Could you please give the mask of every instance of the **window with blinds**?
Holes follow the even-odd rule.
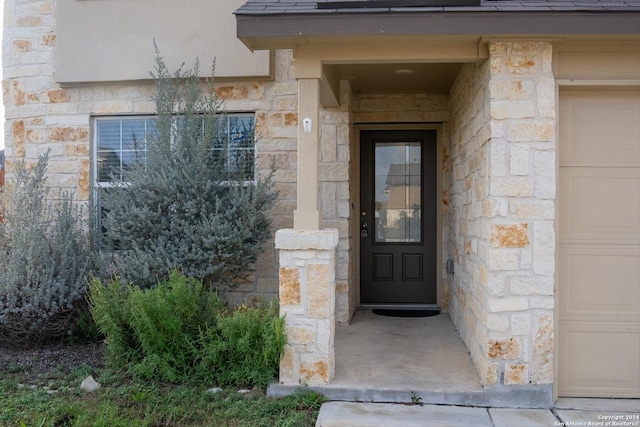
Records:
[[[109,186],[113,181],[126,181],[126,171],[132,164],[146,160],[146,140],[157,135],[157,119],[153,116],[138,116],[136,117],[107,117],[95,119],[95,138],[94,181],[97,187]],[[246,181],[254,181],[255,172],[254,119],[254,114],[225,114],[216,118],[222,137],[216,139],[212,145],[212,155],[221,156],[226,156],[225,162],[228,169],[238,174]],[[180,118],[176,117],[176,126],[180,126]]]

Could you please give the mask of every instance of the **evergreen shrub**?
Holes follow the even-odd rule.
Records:
[[[75,204],[71,193],[61,192],[56,202],[49,199],[49,189],[46,184],[46,172],[48,161],[48,153],[41,155],[34,166],[28,167],[24,161],[17,161],[12,178],[0,197],[0,217],[4,217],[4,224],[0,224],[0,343],[14,345],[37,343],[69,335],[74,328],[74,321],[86,306],[84,299],[88,276],[99,269],[99,258],[93,249],[86,222],[83,218],[82,207]]]
[[[95,322],[106,337],[108,362],[113,368],[124,369],[141,378],[166,382],[248,386],[253,385],[265,386],[275,377],[286,340],[283,318],[279,318],[276,306],[242,306],[233,310],[225,308],[221,299],[198,280],[186,277],[174,271],[166,281],[159,282],[154,288],[144,289],[115,281],[108,283],[95,279],[91,282],[89,296],[91,312]]]
[[[113,176],[114,186],[102,193],[107,241],[119,250],[119,274],[122,279],[142,287],[152,287],[159,281],[165,280],[174,268],[189,277],[204,281],[207,285],[232,284],[249,271],[262,251],[262,244],[271,236],[269,212],[276,195],[268,176],[253,180],[254,156],[245,159],[230,153],[226,122],[211,80],[199,78],[199,62],[190,70],[180,69],[171,75],[159,54],[153,74],[156,86],[157,129],[145,137],[146,156],[123,171],[122,177]],[[249,135],[253,144],[253,129],[242,129],[243,134]]]

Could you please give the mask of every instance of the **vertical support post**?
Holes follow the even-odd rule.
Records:
[[[296,61],[296,76],[298,80],[298,158],[297,181],[297,208],[294,212],[294,230],[320,230],[319,191],[319,176],[318,172],[320,128],[319,121],[321,65],[320,61]]]
[[[279,382],[284,385],[325,385],[332,379],[335,373],[334,339],[335,335],[335,269],[336,249],[339,239],[337,229],[313,230],[301,230],[283,229],[276,232],[275,240],[276,248],[280,250],[279,289],[280,314],[285,317],[288,341],[280,363]]]

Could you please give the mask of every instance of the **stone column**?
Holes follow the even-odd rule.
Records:
[[[315,230],[301,230],[283,229],[276,232],[275,240],[276,248],[280,250],[279,289],[280,314],[285,317],[288,341],[280,363],[280,383],[286,385],[326,385],[333,377],[335,373],[334,343],[335,329],[335,253],[339,238],[337,229]]]

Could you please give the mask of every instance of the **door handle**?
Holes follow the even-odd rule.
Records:
[[[367,238],[369,237],[368,224],[365,222],[361,224],[360,235],[361,238]]]

